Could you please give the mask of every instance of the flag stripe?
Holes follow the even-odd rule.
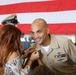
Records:
[[[4,1],[0,1],[0,5],[6,5],[19,3],[24,2],[38,2],[49,1],[49,0],[8,0],[10,1],[6,0],[2,0]],[[51,1],[53,0],[50,0]]]
[[[17,14],[18,20],[21,24],[31,24],[33,21],[34,20],[37,18],[41,18],[45,19],[47,23],[53,24],[60,23],[76,23],[76,10],[72,10],[74,11],[64,11],[60,12],[62,11],[56,12],[48,12],[34,13],[23,13]],[[4,18],[10,16],[8,15],[0,15],[0,24],[1,22]],[[44,17],[44,15],[45,15],[45,16]]]
[[[37,18],[41,18],[45,19],[50,29],[50,33],[57,34],[76,34],[76,0],[39,0],[41,1],[35,0],[26,0],[24,1],[18,0],[18,3],[17,0],[12,0],[7,3],[8,2],[6,2],[1,5],[0,6],[0,11],[1,9],[0,14],[0,27],[2,27],[1,22],[4,18],[12,14],[17,14],[18,20],[20,23],[18,26],[20,30],[24,33],[28,33],[26,34],[30,33],[30,26],[34,19],[35,20]],[[22,2],[19,2],[20,1]]]
[[[38,2],[26,2],[14,4],[8,5],[4,5],[0,6],[0,10],[3,10],[1,11],[0,12],[0,14],[5,14],[18,13],[31,12],[44,12],[48,11],[46,12],[52,11],[50,12],[57,11],[70,10],[76,10],[76,0],[58,0],[54,1],[50,1]]]
[[[64,23],[66,24],[48,24],[48,26],[50,30],[50,34],[65,34],[63,33],[68,34],[76,34],[76,23],[66,23],[68,24]],[[31,30],[31,29],[30,25],[32,24],[19,24],[18,27],[22,32],[23,33],[30,34]],[[2,26],[4,25],[0,25],[0,29]]]
[[[68,34],[76,34],[76,23],[66,23],[68,24],[64,23],[66,24],[48,24],[48,26],[50,30],[50,34],[65,34],[63,33]],[[31,27],[30,29],[30,24],[25,24],[23,25],[19,25],[19,29],[24,33],[28,33],[26,34],[30,33]]]

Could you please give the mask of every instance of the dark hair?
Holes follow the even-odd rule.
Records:
[[[0,75],[3,75],[4,70],[4,66],[7,61],[8,58],[10,53],[15,52],[13,51],[18,51],[20,54],[21,56],[22,52],[21,43],[20,39],[21,35],[21,31],[16,27],[11,25],[7,25],[3,26],[0,30]]]
[[[37,66],[34,70],[33,68],[32,75],[53,75],[49,68],[47,66],[43,65],[41,65]]]

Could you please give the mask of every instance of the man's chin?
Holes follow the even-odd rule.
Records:
[[[38,44],[41,44],[41,41],[34,41]]]

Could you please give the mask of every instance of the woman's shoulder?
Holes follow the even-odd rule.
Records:
[[[18,57],[19,57],[18,53],[16,52],[12,52],[14,53],[10,54],[7,62],[9,62],[17,58]]]

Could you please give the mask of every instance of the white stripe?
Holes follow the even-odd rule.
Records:
[[[50,1],[48,0],[1,0],[3,1],[0,0],[0,5],[4,5],[11,4],[19,3],[26,2],[37,2],[46,1]],[[51,1],[53,0],[49,0]]]
[[[18,21],[23,24],[27,23],[25,24],[31,24],[33,21],[34,20],[37,18],[41,18],[45,19],[47,23],[51,24],[60,23],[76,23],[76,10],[71,10],[73,11],[67,11],[53,12],[42,12],[38,13],[40,12],[36,13],[23,13],[17,14],[18,18]],[[0,24],[2,20],[8,16],[10,15],[0,15]]]

